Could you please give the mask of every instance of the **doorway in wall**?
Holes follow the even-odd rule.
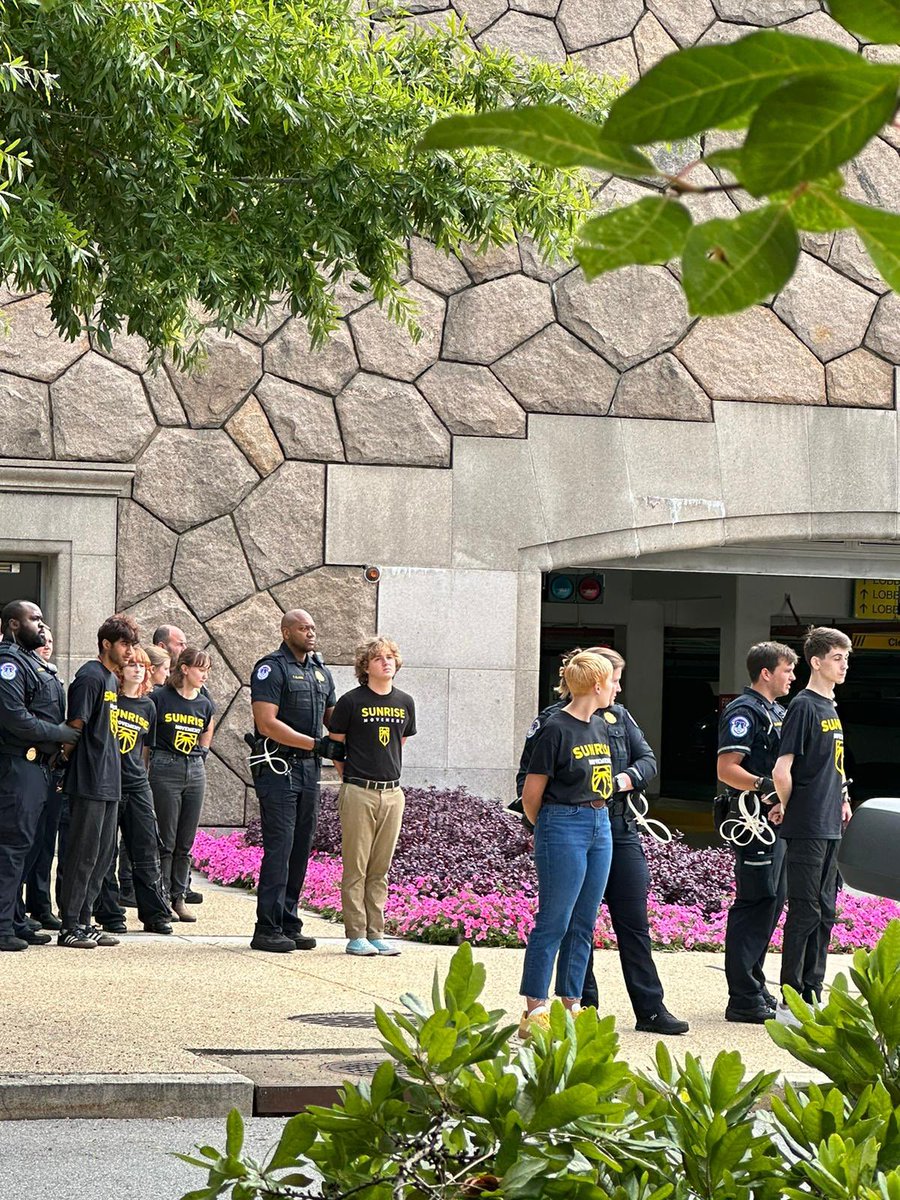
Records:
[[[560,654],[575,645],[605,644],[614,646],[627,660],[623,698],[657,752],[660,770],[654,791],[671,800],[708,805],[716,790],[715,767],[719,710],[748,683],[745,655],[752,642],[770,639],[784,642],[800,652],[806,628],[813,623],[839,627],[854,640],[849,677],[837,694],[838,710],[845,728],[851,795],[856,802],[877,795],[900,795],[900,583],[900,546],[829,542],[818,545],[751,546],[686,555],[659,555],[637,560],[640,566],[610,563],[574,567],[568,574],[589,570],[603,581],[602,592],[592,604],[554,601],[545,585],[542,615],[540,698],[543,705],[557,677]],[[897,599],[873,613],[861,594],[872,583]],[[801,656],[793,695],[807,683],[808,670]]]
[[[40,606],[44,604],[43,592],[44,564],[40,559],[6,558],[0,560],[0,610],[12,600],[27,600]]]

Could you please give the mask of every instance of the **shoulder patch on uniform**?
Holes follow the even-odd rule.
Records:
[[[531,724],[526,734],[526,738],[531,738],[538,732],[541,726],[539,717],[536,717]]]
[[[15,664],[6,662],[0,665],[0,678],[8,681],[12,680],[16,677],[18,668]]]
[[[271,673],[271,666],[268,664],[264,664],[259,666],[256,672],[256,678],[263,682]]]
[[[749,732],[750,726],[750,722],[747,717],[740,715],[733,716],[729,723],[729,730],[732,736],[739,738],[743,737]]]

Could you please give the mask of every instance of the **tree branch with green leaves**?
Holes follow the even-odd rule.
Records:
[[[46,291],[58,330],[72,338],[89,329],[104,349],[118,331],[141,335],[157,354],[167,351],[182,366],[194,359],[205,322],[229,330],[260,315],[275,300],[306,321],[316,343],[336,326],[335,287],[356,276],[393,317],[416,331],[414,308],[403,290],[408,238],[416,234],[451,252],[465,243],[502,244],[526,230],[548,255],[571,245],[575,229],[590,209],[588,188],[576,170],[554,171],[513,156],[475,149],[454,157],[454,169],[415,152],[415,143],[438,117],[511,105],[554,104],[601,120],[616,88],[585,70],[522,60],[504,51],[474,50],[460,21],[430,35],[401,23],[375,34],[356,0],[31,0],[6,0],[0,7],[0,36],[7,62],[0,65],[0,188],[0,275],[14,291]]]
[[[900,84],[900,66],[873,63],[832,43],[765,29],[726,45],[682,49],[662,60],[614,102],[606,119],[596,123],[557,106],[508,107],[496,112],[449,117],[439,122],[423,137],[419,148],[444,154],[474,147],[494,147],[515,152],[535,164],[562,169],[587,168],[638,181],[656,190],[634,203],[590,217],[580,229],[574,254],[589,279],[624,266],[680,262],[679,274],[692,316],[731,314],[769,298],[790,280],[798,261],[801,234],[854,228],[888,286],[900,291],[900,214],[848,198],[841,169],[896,117]],[[900,0],[831,0],[832,17],[867,41],[900,44]],[[735,136],[736,146],[712,151],[675,175],[658,168],[652,160],[653,147],[724,130]],[[695,223],[685,198],[711,192],[744,192],[747,210],[734,216]],[[719,183],[694,185],[690,175],[701,163],[713,171]]]

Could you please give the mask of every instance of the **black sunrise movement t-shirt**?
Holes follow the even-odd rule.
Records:
[[[152,692],[150,697],[156,709],[155,748],[194,757],[200,756],[199,739],[208,727],[214,715],[215,707],[212,700],[201,692],[194,700],[187,699],[179,694],[174,688],[164,685]]]
[[[844,741],[842,727],[834,701],[804,688],[793,700],[784,719],[779,753],[795,755],[791,770],[793,786],[780,831],[783,838],[838,839],[842,832],[841,812],[844,780]]]
[[[596,799],[609,800],[613,792],[612,758],[606,722],[596,713],[587,723],[561,710],[551,716],[536,735],[527,773],[549,776],[543,799],[545,803],[572,805]]]
[[[120,693],[118,701],[117,731],[123,789],[143,783],[147,777],[143,756],[144,746],[153,747],[156,721],[156,707],[148,695],[132,698]]]
[[[342,695],[335,706],[329,724],[329,732],[346,734],[346,756],[343,773],[344,779],[353,777],[377,781],[400,780],[402,760],[402,739],[416,734],[415,707],[412,697],[396,688],[386,695],[377,694],[364,685]]]
[[[97,800],[118,802],[121,797],[121,776],[117,734],[117,678],[96,659],[83,665],[77,672],[68,689],[67,704],[67,719],[84,721],[82,736],[74,748],[68,765],[63,789],[66,794]]]

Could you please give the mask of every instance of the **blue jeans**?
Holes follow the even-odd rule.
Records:
[[[557,955],[556,995],[580,999],[592,945],[595,923],[608,878],[612,856],[612,842],[608,811],[587,806],[543,805],[539,812],[535,829],[534,856],[538,879],[538,913],[526,949],[520,993],[528,998],[539,999],[548,997],[553,963]]]

